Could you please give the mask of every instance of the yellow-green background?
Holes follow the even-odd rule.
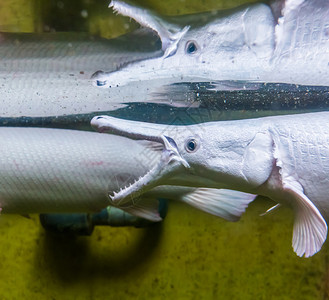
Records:
[[[291,241],[293,218],[292,212],[286,208],[281,208],[274,213],[263,217],[258,216],[273,204],[265,199],[258,199],[250,205],[242,219],[236,223],[230,223],[198,211],[180,203],[170,203],[168,215],[163,223],[147,229],[98,227],[91,237],[61,238],[48,235],[40,225],[37,216],[33,216],[29,219],[18,216],[0,215],[0,299],[329,299],[328,244],[324,246],[320,253],[309,259],[299,258],[292,252]],[[106,9],[107,1],[63,1],[39,1],[8,0],[0,2],[0,30],[11,31],[39,32],[45,30],[52,31],[56,29],[56,17],[72,30],[82,29],[108,37],[118,34],[128,27],[125,19],[111,16],[111,11]],[[143,5],[154,8],[163,13],[173,14],[229,7],[242,2],[222,1],[153,1],[144,1]],[[87,9],[88,17],[75,22],[78,9]]]

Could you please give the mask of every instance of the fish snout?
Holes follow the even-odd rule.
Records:
[[[110,131],[109,130],[109,127],[105,125],[108,125],[107,118],[107,116],[94,116],[90,122],[90,123],[93,129],[101,133]]]

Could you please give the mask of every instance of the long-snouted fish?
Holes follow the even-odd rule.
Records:
[[[126,138],[112,135],[104,136],[94,132],[59,129],[0,127],[0,207],[3,213],[16,213],[20,214],[33,213],[74,212],[95,212],[115,203],[111,202],[108,196],[108,191],[116,191],[119,187],[133,182],[153,167],[160,158],[161,152],[157,151],[147,143],[138,143]],[[171,186],[154,189],[139,199],[134,199],[134,205],[124,205],[120,208],[132,214],[154,221],[161,221],[158,211],[158,198],[177,199],[188,203],[197,208],[232,221],[237,220],[253,197],[245,194],[242,206],[228,207],[225,211],[216,199],[221,199],[221,191],[214,189],[202,190],[213,204],[209,206],[199,199],[200,190],[196,188],[175,187]]]
[[[160,79],[166,84],[181,82],[209,82],[228,80],[235,80],[325,86],[329,86],[329,0],[297,0],[273,1],[272,6],[261,3],[247,5],[229,12],[213,12],[173,18],[168,20],[150,11],[131,6],[120,1],[112,0],[110,7],[116,12],[134,19],[143,26],[151,29],[159,35],[164,53],[161,57],[132,63],[114,72],[104,73],[94,76],[94,84],[102,87],[116,86],[146,80]]]
[[[159,185],[179,185],[226,189],[226,202],[230,199],[228,190],[237,190],[247,193],[266,196],[280,204],[288,204],[293,208],[295,215],[293,235],[293,247],[298,256],[311,256],[320,250],[327,236],[327,225],[325,219],[329,217],[329,198],[328,194],[329,184],[329,111],[305,114],[280,116],[232,121],[212,122],[186,126],[172,126],[129,121],[106,116],[95,117],[92,121],[93,127],[102,132],[107,132],[124,136],[134,139],[142,139],[163,144],[164,148],[159,163],[133,184],[111,195],[114,202],[121,203],[129,203],[130,198],[145,192]],[[236,205],[236,195],[226,205]],[[208,199],[203,199],[206,204]]]

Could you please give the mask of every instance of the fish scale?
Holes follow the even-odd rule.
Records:
[[[329,204],[327,190],[329,183],[329,165],[328,161],[329,153],[328,141],[329,137],[329,133],[325,130],[328,121],[320,117],[318,119],[304,120],[294,125],[285,126],[285,123],[276,124],[274,125],[278,133],[278,137],[283,149],[289,149],[286,153],[287,156],[285,162],[290,174],[297,175],[299,181],[303,187],[305,193],[326,217],[329,218]]]

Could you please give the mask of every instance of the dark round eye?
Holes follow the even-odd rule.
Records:
[[[195,42],[193,41],[188,41],[186,45],[186,52],[189,54],[193,54],[197,52],[197,46]]]
[[[197,146],[197,141],[195,139],[191,139],[187,141],[186,146],[185,146],[187,151],[190,152],[194,152],[196,150]]]

